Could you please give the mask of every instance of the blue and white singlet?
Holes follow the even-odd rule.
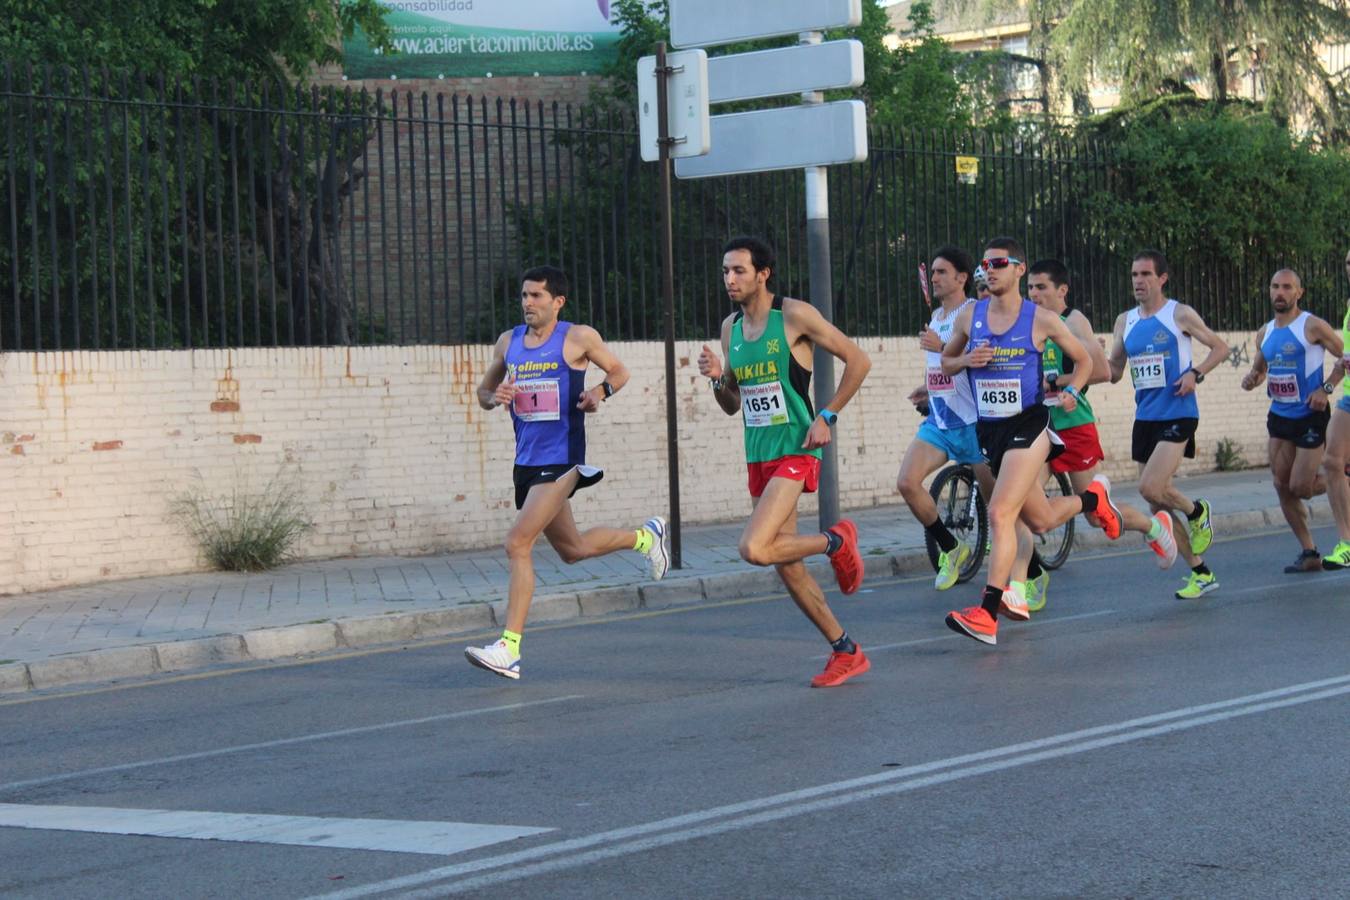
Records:
[[[978,419],[970,379],[960,372],[954,376],[944,375],[941,366],[942,352],[926,351],[926,383],[930,409],[928,421],[941,430],[960,428],[973,424]],[[949,339],[958,316],[973,300],[968,299],[944,317],[941,307],[935,311],[928,327],[946,344]]]
[[[1304,418],[1314,413],[1307,401],[1312,393],[1322,390],[1324,351],[1320,345],[1310,342],[1306,335],[1306,326],[1312,315],[1305,310],[1287,326],[1278,327],[1273,319],[1264,327],[1260,350],[1268,366],[1267,393],[1271,400],[1270,412],[1280,416],[1290,418]]]
[[[1158,421],[1200,417],[1195,393],[1177,397],[1175,383],[1182,374],[1192,368],[1191,339],[1176,326],[1175,318],[1178,302],[1169,298],[1154,316],[1144,317],[1137,306],[1127,313],[1124,332],[1124,343],[1137,406],[1136,420]]]
[[[980,420],[1000,420],[1013,417],[1034,406],[1043,402],[1042,353],[1035,345],[1033,330],[1037,305],[1023,298],[1018,316],[1010,328],[1001,334],[992,333],[988,324],[989,300],[978,301],[973,311],[968,347],[975,348],[985,343],[994,349],[994,357],[986,366],[968,369]]]
[[[585,369],[574,369],[567,365],[564,355],[564,345],[571,323],[559,320],[552,335],[540,347],[528,348],[523,344],[528,326],[520,325],[513,330],[506,356],[507,375],[514,375],[517,392],[512,405],[511,414],[516,436],[516,466],[582,465],[585,460],[585,413],[575,407],[585,387]]]

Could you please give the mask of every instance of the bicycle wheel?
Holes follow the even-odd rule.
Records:
[[[1076,515],[1056,529],[1045,534],[1037,536],[1037,549],[1042,559],[1042,565],[1048,569],[1059,569],[1069,557],[1074,539]],[[1047,497],[1073,495],[1072,484],[1065,473],[1051,473],[1044,486]]]
[[[956,539],[968,545],[973,553],[958,575],[958,583],[967,582],[979,569],[983,560],[989,532],[987,510],[972,469],[963,465],[953,465],[941,470],[929,489],[937,506],[939,518]],[[940,548],[934,539],[925,532],[928,556],[935,571],[938,567]]]

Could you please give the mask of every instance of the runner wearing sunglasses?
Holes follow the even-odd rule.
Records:
[[[992,535],[988,580],[978,605],[949,613],[945,621],[953,630],[987,644],[996,644],[999,613],[1020,619],[1029,618],[1026,600],[1010,584],[1019,543],[1015,528],[1020,517],[1035,533],[1052,530],[1079,513],[1095,514],[1095,520],[1112,540],[1120,535],[1120,514],[1109,499],[1109,482],[1099,475],[1079,496],[1048,498],[1043,491],[1042,466],[1064,448],[1049,426],[1049,413],[1043,402],[1042,355],[1048,338],[1075,364],[1066,384],[1060,386],[1062,406],[1071,413],[1091,373],[1091,355],[1059,317],[1022,298],[1019,284],[1026,270],[1025,256],[1017,240],[1005,237],[989,241],[983,257],[992,298],[968,306],[960,313],[943,353],[942,368],[947,375],[968,372],[977,404],[979,444],[997,480],[987,506]]]
[[[1112,383],[1119,382],[1128,366],[1135,389],[1137,410],[1132,439],[1132,457],[1141,467],[1139,491],[1154,512],[1170,511],[1176,523],[1175,536],[1179,551],[1192,570],[1186,584],[1174,594],[1179,599],[1195,599],[1218,588],[1219,582],[1201,558],[1213,539],[1210,504],[1204,500],[1192,501],[1175,486],[1174,477],[1183,457],[1194,458],[1199,413],[1195,391],[1206,375],[1228,358],[1228,346],[1209,329],[1195,309],[1163,294],[1169,278],[1167,260],[1159,250],[1143,250],[1134,257],[1130,274],[1137,307],[1117,316],[1109,361]],[[1210,352],[1198,365],[1192,365],[1191,340],[1197,340]]]
[[[1271,402],[1267,421],[1270,469],[1282,512],[1301,547],[1300,554],[1284,573],[1322,570],[1322,557],[1312,538],[1305,501],[1323,492],[1327,484],[1321,473],[1329,415],[1329,396],[1335,392],[1337,381],[1323,381],[1324,358],[1340,359],[1344,349],[1341,337],[1329,323],[1299,308],[1304,291],[1300,276],[1292,269],[1281,269],[1272,276],[1269,291],[1274,316],[1255,336],[1256,350],[1250,371],[1242,379],[1241,388],[1249,392],[1265,381]]]

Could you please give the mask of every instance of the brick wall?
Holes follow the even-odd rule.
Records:
[[[480,411],[473,390],[491,354],[486,345],[15,354],[0,355],[0,457],[6,488],[0,495],[0,593],[20,592],[105,579],[200,570],[197,549],[168,512],[173,497],[194,489],[227,496],[239,483],[261,489],[279,470],[295,474],[316,527],[298,548],[304,557],[423,553],[495,545],[512,521],[512,429],[505,411]],[[573,502],[580,524],[635,523],[667,508],[663,346],[655,342],[613,345],[634,374],[629,386],[589,420],[590,461],[607,469],[606,481]],[[841,500],[846,509],[899,501],[893,488],[899,460],[921,421],[903,398],[920,380],[921,357],[912,338],[866,339],[875,366],[863,390],[839,421]],[[748,514],[739,418],[723,415],[691,363],[698,342],[676,347],[683,521],[691,523],[738,519]],[[1223,365],[1202,386],[1198,458],[1185,471],[1210,470],[1219,438],[1237,438],[1249,463],[1265,463],[1264,396],[1237,389],[1243,368]],[[1124,384],[1093,389],[1113,477],[1134,475],[1128,456],[1133,394]]]

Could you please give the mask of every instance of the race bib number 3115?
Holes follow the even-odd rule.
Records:
[[[1136,389],[1145,389],[1160,388],[1165,386],[1165,376],[1164,353],[1152,353],[1129,357],[1130,372],[1133,384]]]

